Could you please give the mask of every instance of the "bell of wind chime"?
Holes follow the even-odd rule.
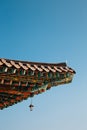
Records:
[[[29,105],[30,111],[33,111],[34,104],[33,106],[32,102],[32,98],[31,100],[31,104]]]

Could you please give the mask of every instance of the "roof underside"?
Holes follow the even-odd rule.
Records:
[[[0,59],[0,109],[2,109],[17,103],[28,98],[29,97],[33,97],[33,96],[41,93],[44,92],[54,86],[57,86],[62,84],[69,83],[72,81],[73,76],[75,73],[75,72],[72,68],[68,67],[66,63],[47,63],[29,62],[24,61],[20,61],[5,59]]]

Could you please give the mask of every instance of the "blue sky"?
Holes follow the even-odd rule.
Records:
[[[33,103],[35,107],[33,111],[34,112],[30,112],[28,107],[30,103],[30,99],[8,108],[0,112],[0,130],[29,130],[27,129],[35,130],[33,129],[40,130],[77,130],[75,129],[82,130],[87,130],[87,80],[86,76],[87,72],[87,59],[86,61],[87,55],[87,1],[85,0],[43,0],[0,0],[0,57],[3,58],[25,60],[29,61],[50,62],[65,62],[67,59],[67,64],[76,70],[76,74],[71,84],[62,85],[58,87],[52,88],[51,90],[44,93],[33,98]]]

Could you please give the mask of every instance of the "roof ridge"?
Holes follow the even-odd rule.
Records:
[[[4,59],[8,62],[13,61],[16,63],[22,62],[24,64],[28,64],[26,63],[30,64],[34,65],[32,64],[41,65],[52,65],[63,66],[67,66],[66,62],[56,63],[44,62],[39,62],[27,61],[23,60],[25,61],[20,60],[16,60],[3,58],[0,58],[0,60]]]

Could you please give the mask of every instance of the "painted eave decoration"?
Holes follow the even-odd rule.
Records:
[[[41,94],[42,93],[54,86],[57,86],[63,84],[70,83],[72,80],[75,73],[75,72],[72,68],[68,67],[66,63],[42,63],[34,62],[20,61],[16,60],[2,59],[1,57],[0,62],[0,109],[6,108],[24,100],[25,100],[30,97],[32,97],[35,95]]]

